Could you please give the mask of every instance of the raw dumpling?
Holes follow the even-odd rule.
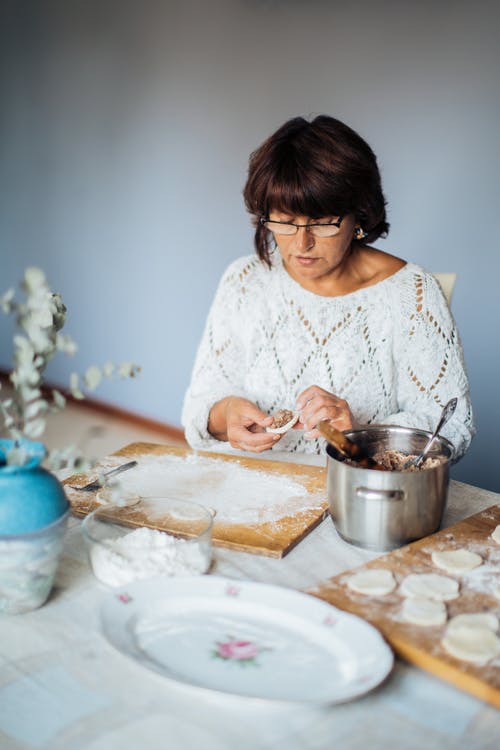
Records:
[[[479,613],[466,613],[455,616],[449,622],[442,640],[442,644],[445,650],[453,656],[459,659],[479,663],[484,663],[500,654],[500,639],[495,635],[499,625],[498,619],[492,612],[481,612]]]
[[[371,568],[367,570],[361,571],[348,579],[347,584],[350,589],[358,593],[373,596],[378,596],[387,594],[393,591],[396,587],[396,582],[390,570],[384,569]]]
[[[440,601],[447,601],[457,598],[459,594],[459,583],[453,579],[435,574],[431,573],[429,574],[410,574],[403,580],[400,589],[401,595],[405,597],[416,598],[420,597]]]
[[[440,601],[419,597],[417,598],[408,598],[404,600],[402,608],[402,616],[405,621],[421,626],[433,626],[442,625],[446,622],[447,614],[445,605]]]
[[[462,548],[454,550],[438,551],[433,551],[431,556],[433,564],[449,573],[459,575],[467,572],[481,565],[483,561],[480,555],[474,553]]]
[[[499,625],[498,618],[492,612],[483,612],[479,613],[466,613],[457,615],[450,619],[447,628],[448,633],[453,629],[465,626],[468,627],[476,627],[489,629],[495,633],[498,629]]]
[[[459,625],[447,629],[441,642],[445,650],[453,656],[461,660],[479,663],[485,663],[496,656],[500,655],[500,640],[490,628],[467,625]]]

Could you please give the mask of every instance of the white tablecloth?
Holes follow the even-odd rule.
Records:
[[[376,748],[432,749],[455,748],[498,748],[500,732],[500,713],[493,708],[412,666],[399,662],[387,682],[366,696],[348,703],[327,708],[281,707],[208,693],[203,697],[184,687],[173,685],[119,653],[101,635],[98,616],[100,603],[110,592],[93,577],[87,562],[78,518],[71,518],[53,595],[41,609],[25,615],[0,617],[0,750],[82,750],[256,750],[263,748],[302,750]],[[346,544],[338,536],[329,517],[281,561],[217,548],[212,573],[239,579],[249,579],[302,589],[377,556]],[[452,481],[444,526],[500,502],[500,495]],[[303,463],[322,463],[322,458],[302,456]],[[298,457],[280,453],[280,459],[296,461]]]

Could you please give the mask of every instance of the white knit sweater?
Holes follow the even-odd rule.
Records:
[[[275,252],[271,270],[255,256],[247,256],[234,261],[224,274],[218,288],[198,351],[189,388],[185,397],[182,418],[189,444],[196,449],[226,449],[230,445],[216,440],[207,432],[208,413],[217,401],[231,394],[248,398],[269,414],[282,408],[294,409],[297,396],[307,387],[316,385],[348,401],[356,422],[361,424],[380,423],[433,430],[442,407],[453,395],[459,398],[456,413],[441,432],[454,444],[455,460],[466,452],[475,431],[460,339],[451,313],[438,283],[432,275],[411,262],[382,282],[343,296],[323,297],[306,290],[291,278]],[[275,449],[312,453],[323,451],[324,440],[305,440],[302,431],[291,430],[276,444]]]

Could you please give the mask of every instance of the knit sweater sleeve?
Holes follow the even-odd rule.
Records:
[[[209,450],[227,448],[230,444],[215,439],[208,431],[208,418],[211,409],[216,402],[228,396],[244,396],[243,379],[245,356],[242,325],[240,308],[241,302],[242,275],[246,269],[242,258],[229,265],[220,282],[210,310],[195,360],[190,384],[185,396],[182,413],[182,421],[187,441],[192,448]]]
[[[455,413],[440,433],[453,443],[455,461],[465,453],[473,437],[475,430],[462,346],[452,314],[436,278],[417,267],[411,286],[395,292],[394,305],[395,332],[393,350],[397,397],[399,412],[385,416],[384,423],[430,430],[435,428],[444,404],[453,397],[458,397],[458,403]]]

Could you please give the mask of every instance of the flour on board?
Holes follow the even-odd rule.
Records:
[[[215,522],[228,524],[255,524],[271,522],[298,512],[321,507],[325,499],[324,494],[310,494],[301,483],[281,474],[277,475],[247,468],[237,463],[190,454],[186,456],[148,454],[138,457],[138,466],[119,477],[119,485],[123,492],[141,496],[143,506],[152,520],[156,511],[160,518],[163,514],[159,497],[196,502],[216,512]]]

